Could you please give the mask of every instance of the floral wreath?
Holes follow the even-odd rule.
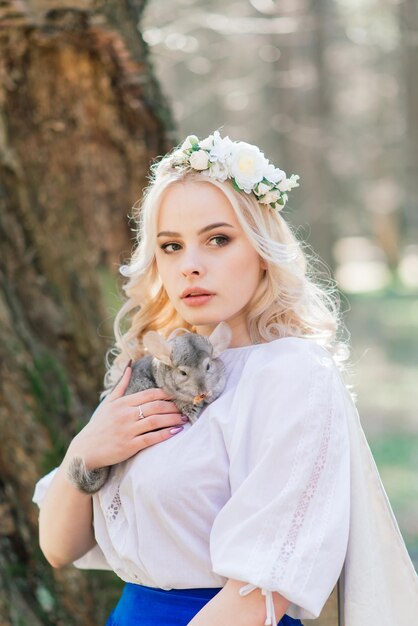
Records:
[[[236,191],[243,191],[248,194],[253,193],[260,203],[267,205],[280,212],[288,200],[288,191],[298,186],[299,175],[293,174],[288,178],[283,170],[275,167],[264,155],[257,146],[241,141],[233,141],[227,136],[221,138],[220,134],[216,129],[213,134],[200,141],[195,135],[188,135],[182,145],[169,155],[170,164],[177,169],[187,167],[201,172],[222,182],[230,178]]]

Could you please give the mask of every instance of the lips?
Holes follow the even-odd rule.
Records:
[[[207,295],[214,295],[213,293],[209,291],[199,287],[195,286],[196,287],[190,287],[185,289],[181,295],[181,298],[185,298],[189,297]]]

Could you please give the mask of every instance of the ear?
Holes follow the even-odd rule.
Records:
[[[229,345],[231,341],[232,337],[232,331],[230,327],[226,322],[222,321],[216,327],[208,338],[208,340],[212,343],[213,347],[213,357],[215,358],[225,350]]]
[[[168,342],[156,331],[149,331],[144,335],[143,340],[144,345],[152,356],[153,356],[165,364],[172,367],[173,365],[170,357],[172,348]]]

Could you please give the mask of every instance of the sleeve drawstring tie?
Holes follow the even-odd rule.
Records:
[[[277,626],[277,622],[276,620],[273,600],[272,591],[266,590],[262,588],[261,590],[262,594],[266,597],[266,619],[263,626]],[[255,585],[249,583],[239,589],[239,595],[243,596],[247,595],[253,591],[253,590],[259,588]]]

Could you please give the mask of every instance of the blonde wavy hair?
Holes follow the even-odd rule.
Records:
[[[172,168],[169,152],[162,160],[151,165],[148,186],[144,189],[143,197],[134,204],[131,216],[135,223],[136,240],[130,261],[119,268],[119,272],[128,279],[122,288],[127,297],[112,322],[116,342],[106,353],[106,372],[100,400],[106,396],[120,377],[129,358],[135,361],[146,354],[142,339],[147,330],[156,330],[167,339],[178,327],[196,333],[196,328],[181,317],[171,303],[163,286],[156,267],[155,253],[157,245],[157,222],[158,210],[164,193],[170,185],[186,182],[192,180],[214,185],[223,192],[233,207],[238,221],[249,240],[268,265],[252,298],[246,307],[248,332],[252,343],[257,344],[289,336],[310,338],[328,350],[341,372],[346,371],[350,350],[348,340],[337,335],[349,334],[342,322],[340,307],[340,295],[326,265],[319,260],[306,243],[298,240],[296,234],[280,213],[260,204],[253,195],[237,191],[228,179],[224,183],[196,170]],[[325,268],[325,277],[321,277],[320,264]],[[125,318],[129,324],[123,332],[122,327]]]

